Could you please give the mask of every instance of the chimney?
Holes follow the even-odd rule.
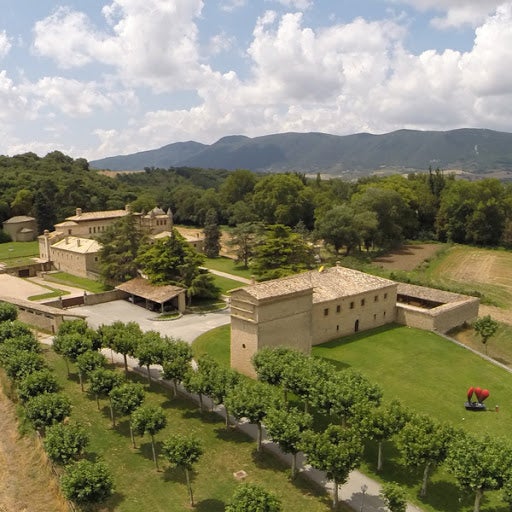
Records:
[[[80,247],[81,243],[81,240],[79,239],[77,239],[77,247]]]
[[[81,216],[82,214],[82,209],[80,208],[76,208],[76,216]]]
[[[65,244],[69,244],[69,238],[67,235],[65,238]]]

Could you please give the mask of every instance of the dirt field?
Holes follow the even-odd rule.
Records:
[[[45,453],[35,440],[28,436],[20,437],[17,430],[17,421],[14,406],[4,394],[0,384],[0,512],[68,512],[69,508],[65,500],[61,497],[56,479],[48,466]]]
[[[376,259],[373,262],[378,264],[383,268],[391,270],[398,270],[409,271],[413,270],[422,263],[422,262],[436,254],[444,245],[439,244],[411,244],[403,246],[399,249]]]

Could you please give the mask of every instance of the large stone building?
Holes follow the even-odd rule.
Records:
[[[46,264],[48,270],[53,268],[71,273],[75,275],[92,277],[99,272],[98,261],[98,255],[101,245],[92,239],[102,234],[114,223],[120,219],[130,214],[134,216],[136,227],[149,236],[169,235],[173,227],[173,218],[171,210],[165,212],[159,208],[155,208],[147,213],[132,213],[128,205],[125,209],[89,212],[83,212],[81,208],[77,208],[74,216],[70,216],[61,223],[55,225],[55,231],[51,233],[47,231],[38,237],[40,260]]]
[[[472,320],[478,315],[479,299],[420,287],[402,285],[392,281],[354,270],[338,266],[320,271],[314,271],[265,282],[234,290],[231,294],[231,367],[247,375],[254,376],[251,358],[262,347],[286,346],[309,353],[312,346],[360,331],[367,330],[393,322],[397,322],[416,327],[444,332],[456,326]]]

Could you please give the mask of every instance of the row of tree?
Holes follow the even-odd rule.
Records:
[[[43,438],[43,445],[50,459],[61,474],[61,490],[66,497],[80,506],[89,506],[103,502],[113,493],[113,480],[108,466],[102,461],[91,462],[84,458],[89,439],[84,427],[69,420],[71,408],[69,399],[60,393],[56,378],[47,366],[31,331],[16,320],[16,307],[0,302],[0,364],[12,381],[12,398],[22,401],[27,417]],[[127,351],[126,341],[141,332],[135,324],[117,324],[113,326],[103,326],[99,332],[89,329],[82,320],[63,322],[55,339],[54,349],[65,358],[68,369],[70,363],[76,364],[80,377],[81,388],[84,392],[84,378],[89,382],[88,392],[99,402],[99,398],[108,398],[113,426],[117,416],[130,416],[130,428],[132,443],[135,448],[134,434],[150,436],[155,467],[159,469],[154,436],[168,423],[162,407],[144,403],[145,391],[142,385],[130,381],[117,371],[106,369],[106,358],[98,350],[104,343],[122,352]],[[177,376],[191,371],[191,354],[189,345],[178,340],[165,339],[151,331],[138,340],[136,353],[140,364],[148,367],[148,380],[151,385],[149,364],[163,364],[165,375],[176,382]],[[185,473],[191,507],[194,503],[190,472],[204,451],[200,442],[195,436],[172,434],[162,444],[162,453],[170,465],[182,468]],[[276,496],[255,484],[242,484],[236,489],[231,502],[226,509],[232,512],[246,512],[257,506],[265,506],[268,512],[281,512],[281,505]]]

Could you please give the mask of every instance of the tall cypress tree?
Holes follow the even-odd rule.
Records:
[[[204,244],[204,252],[207,257],[214,258],[219,256],[221,231],[218,225],[218,219],[216,209],[209,209],[206,214],[204,230],[205,239]]]

